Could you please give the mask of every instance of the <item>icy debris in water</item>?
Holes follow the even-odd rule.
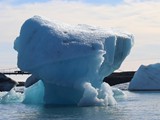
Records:
[[[5,92],[5,94],[4,95],[0,97],[0,103],[15,103],[22,102],[24,98],[24,94],[19,92],[17,92],[13,89],[15,88],[11,89],[9,92]]]

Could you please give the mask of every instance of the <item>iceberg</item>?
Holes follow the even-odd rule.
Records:
[[[141,65],[135,74],[129,85],[129,88],[127,89],[132,90],[160,90],[160,74],[159,76],[160,70],[160,63],[155,63],[157,64],[151,64],[147,66]]]
[[[38,87],[33,87],[37,81],[39,80],[43,81],[37,85],[40,87],[44,88],[44,92],[42,92],[45,95],[38,95],[43,96],[44,104],[61,105],[77,105],[81,106],[94,105],[109,105],[117,103],[114,99],[113,94],[114,94],[109,86],[105,83],[102,84],[104,77],[110,74],[115,70],[118,69],[126,57],[130,52],[133,45],[134,39],[132,34],[121,32],[111,29],[105,29],[98,27],[80,24],[75,26],[62,23],[55,21],[51,22],[45,19],[38,16],[35,16],[25,21],[20,30],[20,35],[16,39],[14,43],[14,48],[18,53],[18,61],[17,65],[22,71],[26,71],[32,73],[32,76],[26,81],[26,85],[31,93],[32,89]],[[40,94],[41,92],[36,92]],[[32,87],[30,88],[30,84]]]

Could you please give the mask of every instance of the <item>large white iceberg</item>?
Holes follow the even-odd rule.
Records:
[[[78,105],[83,105],[83,100],[85,103],[85,105],[93,103],[98,104],[106,104],[106,100],[108,100],[108,98],[112,99],[113,94],[109,91],[108,85],[104,83],[101,85],[104,77],[110,74],[115,70],[118,69],[123,61],[129,53],[131,48],[133,44],[133,37],[131,34],[119,32],[109,29],[102,29],[102,28],[85,25],[79,25],[75,26],[64,24],[54,21],[55,22],[50,22],[38,16],[34,16],[34,17],[27,20],[25,22],[21,28],[20,35],[16,39],[14,44],[14,48],[18,51],[18,67],[23,71],[27,71],[31,73],[34,77],[29,78],[27,86],[34,83],[38,79],[42,80],[44,87],[44,104],[65,105],[75,104]],[[92,101],[86,103],[87,95],[92,96]],[[107,104],[111,104],[114,100],[113,101]]]
[[[141,65],[137,72],[135,74],[129,85],[129,88],[127,89],[132,90],[160,90],[160,63],[156,63],[158,64],[152,64],[147,66]]]

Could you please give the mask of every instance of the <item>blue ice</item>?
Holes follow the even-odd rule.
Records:
[[[116,103],[112,89],[107,83],[102,82],[104,77],[110,74],[117,69],[118,69],[126,57],[130,52],[133,45],[133,35],[128,33],[121,32],[111,29],[105,29],[98,27],[80,24],[75,26],[62,23],[55,21],[51,22],[45,19],[38,16],[35,16],[25,21],[21,28],[20,34],[16,39],[14,43],[14,48],[18,53],[18,61],[17,65],[22,71],[26,71],[32,73],[32,76],[27,80],[26,85],[29,86],[24,101],[28,101],[31,103],[39,102],[40,103],[56,105],[74,105],[81,106],[104,105],[112,105]],[[36,95],[30,94],[29,93],[34,91],[36,89]],[[36,99],[32,100],[27,100],[32,97]],[[38,81],[39,83],[35,83]]]
[[[151,91],[155,90],[153,91],[158,90],[160,90],[160,79],[159,75],[160,71],[160,63],[154,63],[156,64],[145,65],[141,65],[137,71],[136,72],[134,76],[129,85],[129,88],[127,89],[132,90],[153,90]]]

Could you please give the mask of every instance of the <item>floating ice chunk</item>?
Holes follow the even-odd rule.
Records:
[[[158,64],[152,64],[147,66],[141,65],[140,67],[135,74],[129,85],[129,88],[127,89],[132,90],[160,90],[160,75],[159,77],[160,69],[160,63],[156,63]]]
[[[90,83],[86,83],[85,82],[84,87],[85,88],[83,96],[80,100],[79,104],[77,105],[82,106],[94,106],[92,105],[96,106],[95,105],[101,106],[99,105],[105,105],[104,102],[104,100],[103,99],[99,99],[98,96],[98,90],[93,87]]]
[[[24,98],[23,103],[30,104],[44,104],[44,99],[43,101],[44,97],[44,86],[42,81],[40,79],[38,82],[31,86],[26,89],[25,88],[24,95],[25,95]]]
[[[113,97],[117,100],[115,101],[119,100],[123,100],[127,98],[127,96],[122,90],[118,88],[112,87],[113,95]]]
[[[2,104],[11,103],[15,103],[22,102],[24,98],[23,94],[19,92],[17,92],[13,89],[15,88],[11,89],[9,92],[5,92],[3,96],[0,96],[0,103]]]
[[[85,83],[84,86],[85,90],[84,91],[83,97],[81,98],[79,103],[77,104],[80,106],[102,106],[113,105],[117,104],[117,103],[114,98],[113,95],[112,88],[106,83],[101,84],[101,85],[100,89],[96,89],[90,84],[92,83]]]
[[[18,66],[22,71],[26,71],[31,73],[36,78],[41,79],[44,85],[44,103],[47,104],[64,105],[68,105],[72,104],[77,105],[81,101],[83,101],[82,97],[86,96],[88,93],[100,88],[104,77],[108,75],[120,67],[121,64],[126,57],[128,55],[133,44],[133,36],[130,34],[123,33],[112,30],[103,29],[98,27],[94,27],[86,25],[80,25],[74,26],[60,23],[56,22],[50,22],[38,16],[34,16],[34,17],[27,20],[25,22],[22,26],[19,37],[17,37],[14,44],[14,48],[18,51]],[[30,79],[28,83],[35,83],[34,79]],[[95,97],[97,93],[93,92]],[[89,88],[83,87],[88,86]]]

